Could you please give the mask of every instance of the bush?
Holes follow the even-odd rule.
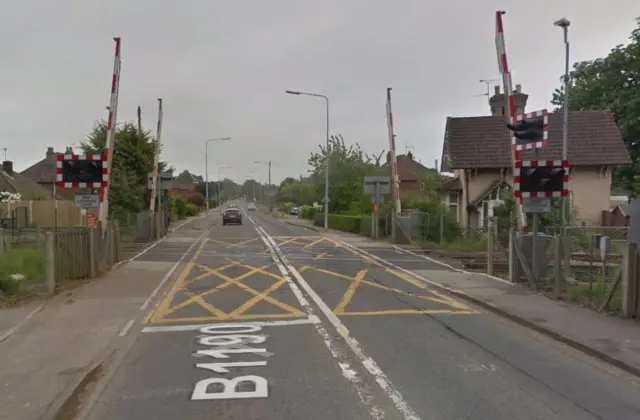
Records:
[[[199,192],[191,192],[186,195],[185,198],[186,199],[188,203],[192,204],[199,208],[204,206],[205,204],[205,197]]]
[[[185,215],[189,217],[190,216],[196,216],[198,213],[199,208],[194,204],[190,203],[187,203],[185,210]]]
[[[186,217],[187,213],[187,205],[189,204],[184,197],[180,196],[172,196],[170,199],[170,210],[172,214],[178,217],[178,219],[182,219]]]
[[[279,209],[281,212],[288,213],[291,207],[297,206],[296,205],[296,204],[292,202],[286,202],[281,204]]]
[[[440,241],[441,231],[440,225],[442,220],[444,226],[442,232],[444,235],[444,241],[447,242],[458,240],[463,236],[460,228],[457,222],[456,217],[449,209],[438,201],[433,200],[409,200],[403,203],[403,208],[421,211],[426,214],[424,220],[421,221],[419,234],[422,240],[438,243]]]
[[[301,217],[305,219],[312,220],[314,219],[317,212],[317,211],[316,207],[307,205],[303,205],[301,208]]]

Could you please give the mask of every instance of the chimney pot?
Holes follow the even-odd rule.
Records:
[[[521,91],[521,86],[522,88],[521,84],[516,84],[515,92],[516,92],[520,93]]]
[[[413,159],[413,155],[411,151],[410,151],[407,153],[407,157],[412,160]]]
[[[500,87],[498,86],[494,86],[494,91],[495,95],[500,95]]]
[[[13,162],[11,161],[3,161],[2,164],[2,170],[7,174],[11,176],[13,175]]]
[[[46,156],[47,157],[55,154],[54,149],[53,147],[47,147]]]

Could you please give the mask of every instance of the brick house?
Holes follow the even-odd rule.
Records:
[[[423,176],[428,173],[437,173],[437,170],[433,168],[428,168],[418,161],[415,160],[412,151],[405,154],[397,155],[396,157],[398,176],[400,183],[400,195],[402,199],[420,195],[421,193],[421,181]],[[391,154],[387,152],[387,158],[385,163],[380,167],[385,169],[384,172],[386,174],[390,173],[389,167],[391,160]]]
[[[21,175],[29,178],[47,190],[52,198],[53,195],[55,182],[56,182],[56,153],[53,147],[47,147],[47,148],[44,158],[21,172]],[[56,189],[56,195],[61,198],[72,200],[77,190],[67,189]],[[67,149],[66,153],[72,153],[72,149],[68,148]]]
[[[445,183],[444,202],[450,205],[455,212],[462,227],[485,228],[495,206],[499,205],[501,190],[512,186],[510,133],[505,124],[505,112],[504,95],[500,93],[500,88],[496,87],[494,96],[489,99],[492,116],[468,117],[447,117],[443,144],[441,171],[454,173],[454,178]],[[610,198],[612,169],[615,165],[632,163],[612,114],[603,110],[591,111],[572,111],[569,115],[568,159],[570,164],[570,201],[579,221],[592,225],[600,225],[602,221],[602,212],[610,210]],[[557,159],[561,157],[563,116],[562,112],[549,113],[549,144],[537,154],[533,151],[521,152],[521,160],[547,159]],[[522,92],[520,85],[516,85],[515,94],[517,113],[524,113],[528,96]]]
[[[49,191],[28,177],[13,171],[13,161],[3,161],[0,173],[0,191],[14,194],[19,193],[25,201],[30,200],[52,199],[52,195]]]

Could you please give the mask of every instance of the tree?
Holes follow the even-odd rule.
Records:
[[[620,165],[614,169],[612,184],[613,188],[640,193],[640,181],[634,176],[640,156],[640,19],[637,19],[638,27],[632,32],[628,45],[616,45],[606,57],[575,63],[570,74],[570,99],[569,106],[570,110],[602,110],[607,109],[612,112],[635,165]],[[552,104],[563,107],[564,89],[559,88],[553,93]]]
[[[319,145],[320,152],[312,153],[308,161],[312,169],[312,173],[309,179],[314,185],[314,195],[318,197],[324,197],[325,179],[325,166],[328,158],[330,179],[329,183],[329,211],[337,213],[348,211],[364,211],[362,208],[354,209],[353,203],[359,203],[363,203],[363,181],[365,176],[374,173],[376,169],[371,157],[365,154],[357,143],[348,147],[341,135],[330,137],[327,146]],[[359,204],[358,207],[363,207]]]
[[[181,184],[197,183],[201,183],[205,181],[204,180],[202,176],[199,176],[191,173],[187,170],[183,170],[181,173],[176,176],[174,176],[174,181]]]
[[[110,177],[109,200],[111,216],[123,217],[128,213],[136,213],[148,209],[150,197],[150,192],[148,188],[148,172],[152,173],[155,149],[155,141],[148,132],[139,133],[137,127],[132,123],[126,123],[116,129]],[[88,136],[86,140],[81,142],[81,146],[85,153],[102,153],[105,149],[107,130],[106,122],[100,121],[95,124],[92,131]],[[159,162],[159,171],[165,171],[167,167],[166,163]]]

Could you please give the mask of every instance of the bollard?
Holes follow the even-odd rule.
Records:
[[[55,270],[55,259],[54,238],[54,234],[49,231],[45,233],[45,275],[46,289],[47,293],[51,295],[55,294],[56,285]]]

